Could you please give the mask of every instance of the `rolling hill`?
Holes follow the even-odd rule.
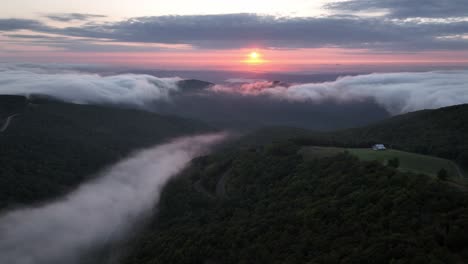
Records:
[[[426,175],[400,171],[373,161],[362,161],[350,154],[341,154],[309,160],[297,154],[301,146],[289,142],[271,144],[215,154],[195,161],[193,167],[167,185],[161,198],[158,212],[140,235],[129,243],[123,263],[280,263],[465,263],[468,258],[468,235],[468,196],[466,192]],[[220,194],[216,190],[221,182],[226,192]],[[203,187],[196,186],[201,182]]]
[[[165,116],[141,111],[98,106],[70,104],[51,101],[43,98],[27,102],[24,97],[1,96],[0,101],[0,110],[3,117],[14,113],[19,115],[14,118],[6,130],[0,134],[0,191],[0,209],[26,204],[35,203],[56,197],[67,192],[91,177],[104,167],[127,155],[132,151],[159,143],[167,138],[210,130],[214,129],[200,122],[172,116]]]
[[[464,104],[432,110],[417,111],[397,116],[365,126],[328,132],[320,132],[289,127],[268,127],[249,134],[246,139],[250,143],[266,143],[281,140],[292,140],[301,145],[320,146],[352,147],[357,148],[368,148],[377,143],[382,143],[394,149],[439,157],[455,161],[464,168],[468,168],[468,105]]]
[[[364,161],[378,161],[382,164],[387,165],[393,159],[398,158],[398,169],[402,171],[410,171],[416,173],[420,173],[435,177],[436,177],[441,169],[445,169],[447,171],[449,179],[454,181],[464,179],[466,176],[464,172],[453,162],[449,160],[437,157],[396,150],[388,149],[385,151],[375,151],[369,148],[350,148],[328,147],[323,147],[311,146],[302,148],[301,152],[305,157],[310,159],[333,156],[342,153],[347,152],[355,156]]]
[[[376,124],[360,128],[346,130],[338,132],[333,135],[334,140],[340,138],[350,145],[362,145],[363,142],[370,142],[383,143],[394,148],[412,152],[437,156],[457,161],[461,165],[468,168],[468,105],[465,104],[433,110],[425,110],[394,117]]]
[[[137,228],[129,240],[97,254],[105,261],[110,251],[118,250],[122,263],[416,263],[465,263],[468,259],[468,197],[466,189],[432,177],[439,166],[456,160],[462,165],[466,152],[468,104],[435,110],[414,112],[364,127],[330,132],[312,132],[308,130],[285,127],[268,127],[243,137],[208,156],[195,159],[190,166],[164,189],[157,212],[144,225]],[[128,109],[63,103],[41,98],[28,101],[21,97],[1,97],[6,102],[0,112],[3,119],[13,114],[18,114],[0,136],[0,165],[2,169],[0,180],[0,209],[41,202],[68,192],[103,168],[136,149],[159,143],[169,137],[212,130],[210,126],[193,120]],[[383,143],[403,151],[373,152],[357,147],[369,147],[374,143]],[[384,165],[393,154],[401,159],[401,168],[397,169]],[[308,159],[302,151],[323,146]],[[427,154],[447,158],[443,159],[408,152]]]
[[[468,194],[466,186],[455,186],[450,182],[431,177],[440,166],[450,164],[450,160],[395,150],[379,153],[357,148],[379,142],[410,151],[455,158],[463,153],[466,140],[466,122],[468,106],[464,105],[436,110],[416,112],[396,117],[367,127],[324,133],[284,127],[263,129],[242,138],[229,148],[194,161],[192,167],[169,184],[162,195],[159,209],[143,232],[129,243],[122,263],[376,263],[465,263],[468,259]],[[385,160],[395,155],[401,159],[400,170],[385,165]],[[312,146],[325,146],[305,157],[304,149],[318,148]]]

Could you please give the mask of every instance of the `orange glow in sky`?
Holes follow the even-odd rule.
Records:
[[[268,61],[266,61],[262,58],[262,54],[261,54],[257,51],[253,51],[249,53],[246,60],[244,61],[243,62],[251,66],[260,65],[265,63]]]
[[[222,70],[268,72],[318,70],[329,68],[336,69],[364,65],[434,65],[439,64],[468,65],[468,54],[461,52],[421,52],[413,54],[368,53],[367,50],[328,48],[285,50],[265,49],[249,49],[218,50],[176,50],[164,52],[76,52],[40,50],[40,52],[34,50],[9,53],[0,54],[7,58],[22,59],[35,62],[80,63],[92,63],[112,65],[139,66],[157,69],[170,69],[193,70],[203,69],[208,70]]]

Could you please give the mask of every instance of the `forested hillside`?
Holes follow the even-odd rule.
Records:
[[[402,115],[368,127],[324,133],[284,127],[263,129],[244,137],[224,152],[195,160],[192,167],[168,185],[161,199],[158,213],[139,238],[131,242],[124,263],[371,263],[466,263],[468,259],[468,190],[466,186],[457,186],[427,175],[402,171],[375,161],[361,161],[355,156],[347,152],[315,157],[310,152],[305,159],[300,149],[310,145],[369,147],[376,142],[400,149],[455,159],[462,163],[467,144],[468,104],[436,110],[423,111]]]
[[[468,168],[468,105],[459,105],[433,110],[427,110],[415,112],[395,117],[376,124],[360,128],[341,131],[333,135],[337,139],[346,139],[347,143],[352,144],[360,144],[363,142],[369,142],[384,143],[389,146],[407,151],[433,155],[455,160],[460,164]]]
[[[400,171],[375,161],[360,161],[357,157],[345,152],[327,156],[314,155],[309,152],[305,159],[300,150],[307,146],[368,147],[375,143],[382,143],[398,149],[450,158],[464,164],[468,141],[468,104],[435,110],[410,113],[370,126],[327,133],[284,127],[263,129],[242,138],[211,155],[195,159],[187,170],[169,183],[164,190],[158,208],[146,224],[137,229],[122,251],[122,262],[130,264],[181,263],[233,264],[239,263],[468,263],[468,189],[463,185],[457,186],[426,175]],[[42,98],[29,101],[21,97],[2,97],[5,103],[0,109],[1,120],[18,113],[4,132],[0,133],[0,210],[12,207],[44,201],[68,192],[80,183],[93,177],[99,170],[125,156],[133,150],[156,144],[168,138],[214,129],[204,124],[186,119],[133,110],[55,102]]]
[[[10,115],[23,111],[27,103],[27,101],[25,97],[20,96],[0,95],[0,118],[3,119],[9,116]],[[2,124],[3,120],[0,120],[0,125]]]
[[[278,140],[292,139],[300,144],[306,145],[352,147],[361,147],[368,148],[377,143],[383,143],[388,147],[411,152],[441,157],[455,161],[464,167],[468,169],[468,105],[459,105],[433,110],[419,111],[401,115],[367,126],[330,132],[316,132],[308,130],[284,127],[271,127],[267,129],[262,129],[249,135],[246,139],[249,143],[265,143]]]
[[[132,151],[141,148],[150,146],[169,138],[210,130],[208,126],[195,121],[169,116],[163,116],[142,111],[85,105],[79,105],[54,102],[43,99],[30,102],[26,105],[24,97],[2,97],[1,100],[7,100],[9,106],[0,109],[4,115],[15,113],[19,114],[11,122],[7,130],[0,134],[0,209],[36,202],[55,197],[68,191],[97,172],[104,167],[127,155]],[[0,105],[7,106],[2,101]]]
[[[155,263],[465,263],[468,259],[468,196],[466,192],[424,175],[403,173],[375,162],[362,162],[348,154],[305,160],[298,152],[299,146],[289,141],[270,145],[238,149],[197,159],[191,169],[168,185],[162,196],[158,212],[153,218],[152,222],[137,240],[131,242],[129,254],[124,262],[136,264]]]

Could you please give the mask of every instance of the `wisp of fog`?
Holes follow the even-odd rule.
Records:
[[[162,187],[170,178],[180,172],[193,158],[202,154],[214,144],[224,139],[226,135],[221,133],[182,138],[139,152],[107,169],[95,180],[85,184],[62,199],[36,208],[21,209],[9,212],[0,217],[0,263],[17,264],[68,264],[79,263],[80,256],[88,249],[105,244],[114,239],[120,238],[147,212],[151,210],[159,198]]]

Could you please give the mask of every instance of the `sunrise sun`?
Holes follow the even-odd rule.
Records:
[[[246,63],[251,65],[255,65],[262,64],[264,63],[264,59],[263,61],[262,56],[259,52],[255,51],[251,51],[247,56],[247,60],[245,60]]]
[[[256,52],[251,52],[249,55],[250,59],[255,60],[259,58],[259,54]]]

